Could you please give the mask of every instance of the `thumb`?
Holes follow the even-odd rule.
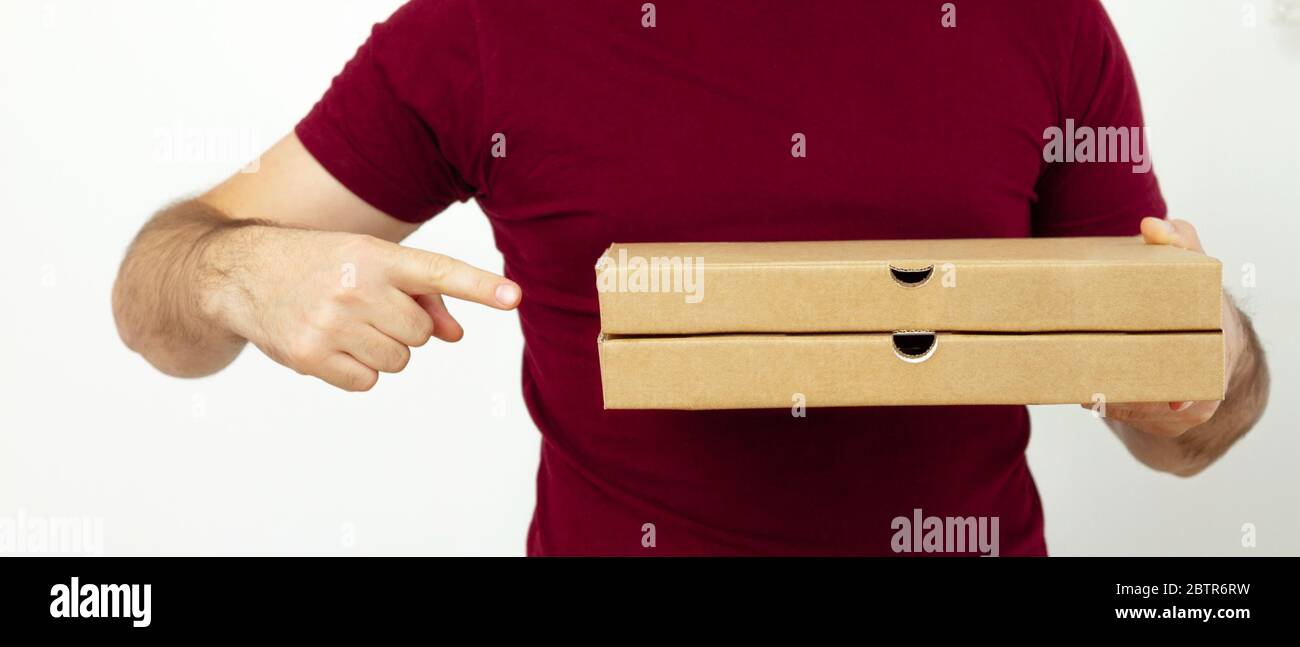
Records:
[[[1191,223],[1183,220],[1167,220],[1151,217],[1142,219],[1141,226],[1141,231],[1144,242],[1148,244],[1156,244],[1169,245],[1204,253],[1197,231]]]

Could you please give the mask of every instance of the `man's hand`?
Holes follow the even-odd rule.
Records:
[[[387,216],[346,189],[313,158],[295,136],[290,134],[261,156],[257,173],[238,173],[199,198],[174,205],[150,219],[130,246],[114,287],[113,306],[119,333],[127,346],[170,375],[189,377],[208,375],[226,367],[250,341],[278,362],[347,390],[367,390],[375,384],[379,372],[399,372],[410,358],[410,348],[424,344],[431,337],[456,342],[464,332],[442,303],[444,294],[509,311],[519,303],[522,293],[514,282],[444,256],[397,245],[419,226]]]
[[[1221,405],[1220,401],[1136,403],[1120,403],[1107,405],[1106,417],[1127,424],[1136,430],[1160,436],[1175,438],[1210,420]],[[1196,229],[1187,221],[1146,218],[1141,223],[1142,237],[1147,244],[1170,245],[1204,253]],[[1227,378],[1230,382],[1234,373],[1233,369],[1244,340],[1241,317],[1225,293],[1222,306],[1226,354]]]
[[[1154,468],[1185,476],[1193,475],[1208,466],[1252,426],[1262,414],[1268,395],[1268,375],[1262,352],[1248,320],[1224,293],[1222,308],[1222,327],[1225,339],[1226,399],[1222,401],[1137,403],[1110,403],[1106,409],[1107,424],[1115,431],[1139,460]],[[1146,243],[1172,245],[1204,253],[1196,229],[1187,221],[1146,218],[1141,223],[1142,236]]]
[[[201,294],[202,309],[239,337],[249,340],[271,358],[303,374],[312,375],[347,391],[366,391],[375,385],[379,374],[403,371],[410,358],[410,348],[424,345],[431,337],[455,343],[465,332],[443,304],[444,295],[504,310],[514,309],[522,296],[516,283],[446,256],[406,247],[366,235],[271,227],[253,226],[227,231],[207,249],[201,262],[204,272],[223,279]]]

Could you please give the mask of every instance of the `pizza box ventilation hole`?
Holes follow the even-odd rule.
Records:
[[[901,286],[911,288],[920,287],[928,283],[933,273],[934,268],[933,264],[922,267],[917,267],[909,268],[890,264],[889,270],[894,281]]]

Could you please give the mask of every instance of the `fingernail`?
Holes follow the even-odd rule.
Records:
[[[511,284],[501,284],[496,289],[495,296],[499,303],[506,306],[513,306],[518,302],[520,293],[519,289],[515,286]]]
[[[1182,411],[1188,408],[1195,403],[1192,401],[1185,401],[1183,402],[1170,402],[1169,405],[1170,409],[1176,412]]]
[[[1170,221],[1162,221],[1169,236],[1169,244],[1178,247],[1185,247],[1178,229]]]

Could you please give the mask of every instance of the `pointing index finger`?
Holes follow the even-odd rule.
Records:
[[[393,268],[393,282],[395,286],[411,295],[442,294],[504,310],[510,310],[517,306],[521,298],[521,290],[514,282],[445,255],[401,246],[397,260]]]

